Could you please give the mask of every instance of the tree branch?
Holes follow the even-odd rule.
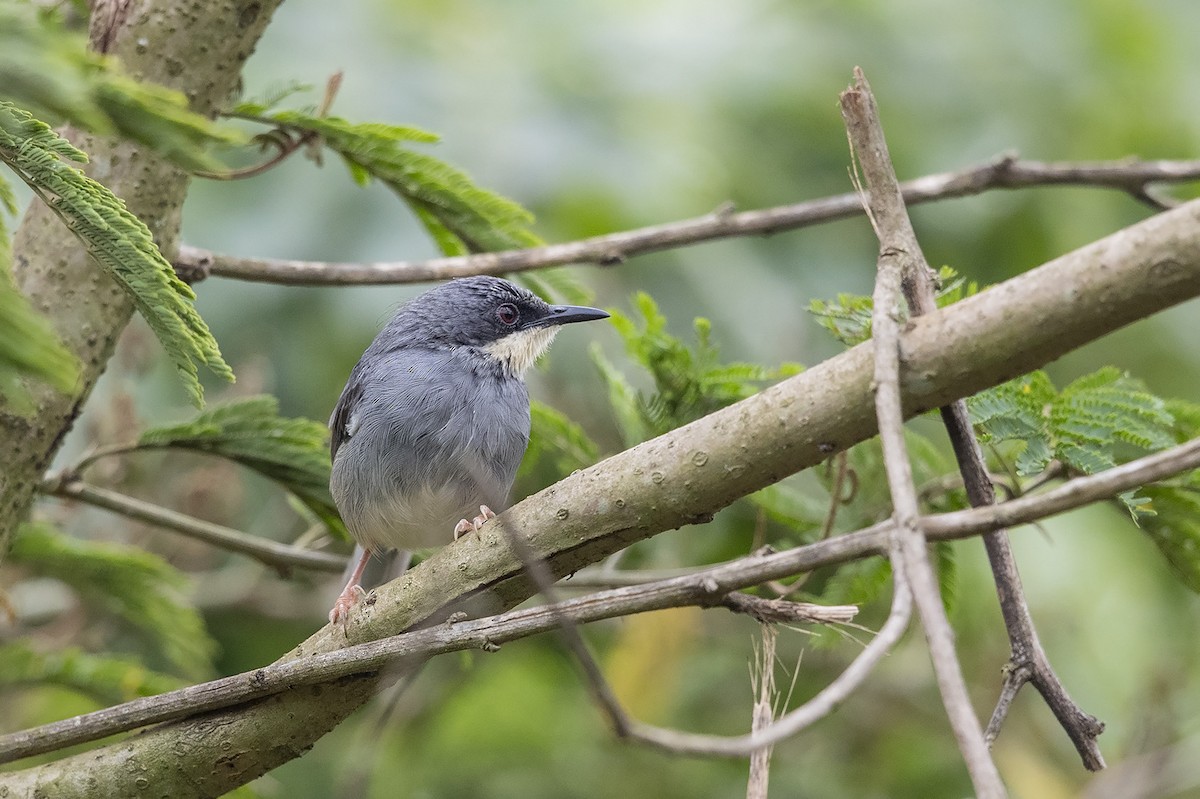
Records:
[[[143,726],[236,705],[304,686],[395,667],[407,658],[418,662],[437,654],[471,648],[482,649],[558,628],[563,617],[577,624],[686,605],[723,606],[740,603],[738,589],[816,569],[882,554],[888,548],[894,526],[886,521],[866,529],[778,553],[758,553],[688,575],[606,591],[562,601],[554,609],[547,606],[519,610],[470,621],[457,621],[349,647],[294,657],[266,667],[0,737],[0,763],[76,745]],[[929,540],[955,540],[1001,528],[1031,523],[1200,466],[1200,438],[1097,474],[1074,479],[1043,494],[1029,495],[1002,504],[926,517],[922,523]],[[386,590],[402,594],[418,576],[407,574]],[[738,607],[739,611],[757,615],[752,607]],[[373,594],[374,606],[380,603],[379,594]]]
[[[49,495],[82,502],[179,533],[229,551],[242,553],[274,569],[285,578],[296,568],[341,574],[347,563],[346,557],[329,553],[307,550],[247,534],[238,530],[190,516],[161,506],[77,480],[43,482],[42,491]]]
[[[828,458],[830,448],[843,449],[875,433],[869,386],[873,368],[870,345],[861,345],[729,407],[574,474],[508,510],[505,515],[556,575],[565,575],[663,530],[701,521],[738,498]],[[1200,294],[1200,203],[1193,202],[1154,217],[930,315],[914,319],[903,333],[905,414],[914,415],[1031,370],[1103,334]],[[300,686],[254,704],[152,729],[120,744],[0,776],[0,787],[20,796],[39,790],[62,799],[97,795],[137,795],[137,781],[172,786],[179,797],[221,794],[300,754],[376,692],[379,679],[356,677],[314,687]],[[392,635],[460,607],[488,616],[522,601],[534,593],[508,546],[486,529],[436,553],[402,580],[384,586],[353,617],[347,635],[325,627],[287,656],[290,660]],[[1008,507],[1057,495],[1056,490],[986,509],[1005,525],[1017,523]],[[820,542],[825,557],[833,557],[862,539],[842,537]],[[928,536],[947,532],[930,518],[924,525]],[[808,562],[783,575],[820,565]],[[388,670],[388,679],[402,677],[402,670]]]
[[[841,107],[852,149],[860,164],[871,196],[863,198],[880,243],[872,322],[875,361],[874,378],[876,414],[878,418],[884,463],[894,510],[895,545],[912,590],[925,633],[943,702],[978,797],[1001,799],[1008,795],[984,739],[983,731],[971,705],[936,576],[928,558],[915,483],[904,437],[904,418],[901,385],[900,321],[902,317],[902,274],[929,270],[904,205],[890,158],[874,97],[861,69],[855,68],[854,85],[841,94]]]
[[[7,552],[11,530],[26,516],[45,471],[111,355],[117,338],[134,312],[132,300],[99,268],[81,243],[64,228],[56,213],[42,202],[32,203],[13,240],[13,275],[20,290],[52,324],[60,340],[76,355],[82,368],[78,388],[64,394],[39,384],[31,384],[38,413],[28,418],[0,412],[0,450],[6,459],[0,473],[0,557]],[[240,81],[241,67],[252,51],[280,0],[258,0],[251,4],[220,0],[194,8],[169,0],[145,0],[137,5],[137,13],[121,15],[94,27],[92,46],[110,52],[137,79],[177,89],[187,96],[193,111],[212,115]],[[136,143],[97,138],[69,129],[63,134],[90,155],[87,172],[101,179],[152,232],[156,243],[170,259],[176,253],[180,216],[188,180],[183,171]],[[94,4],[98,14],[112,4]]]
[[[423,282],[482,274],[498,275],[568,264],[612,265],[642,254],[736,236],[768,235],[859,215],[863,209],[858,194],[850,193],[795,204],[738,213],[723,208],[701,217],[530,249],[413,261],[358,263],[321,262],[232,256],[183,245],[174,264],[190,283],[210,276],[293,285],[369,285]],[[1167,203],[1153,199],[1147,188],[1154,183],[1200,181],[1200,161],[1177,161],[1045,162],[1022,160],[1010,153],[959,171],[931,175],[902,183],[900,188],[908,205],[980,194],[990,190],[1069,185],[1091,186],[1122,190],[1161,211]]]

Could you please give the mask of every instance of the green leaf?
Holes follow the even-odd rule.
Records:
[[[521,272],[515,279],[547,302],[553,304],[589,305],[593,300],[592,293],[577,276],[575,271],[563,268]]]
[[[190,678],[201,678],[212,673],[212,656],[216,646],[208,636],[199,612],[182,598],[181,590],[187,582],[185,576],[156,555],[133,547],[71,538],[43,523],[27,523],[19,527],[13,539],[11,558],[27,567],[31,572],[61,580],[77,592],[87,608],[101,608],[140,632],[179,673]]]
[[[189,110],[187,99],[182,93],[152,84],[136,82],[123,73],[117,60],[89,51],[85,35],[67,29],[54,13],[40,13],[35,3],[7,4],[0,6],[0,97],[57,123],[66,122],[101,135],[116,135],[139,142],[187,170],[218,169],[221,165],[205,152],[210,145],[243,144],[245,137]]]
[[[650,437],[643,420],[637,392],[624,375],[603,353],[598,343],[593,342],[589,348],[589,354],[607,388],[609,401],[615,417],[617,425],[626,446],[631,446]]]
[[[203,391],[198,379],[198,364],[205,364],[216,374],[232,382],[233,373],[222,358],[217,343],[193,304],[195,296],[159,251],[145,225],[127,210],[123,202],[100,184],[63,162],[63,158],[83,163],[87,157],[43,123],[13,105],[0,102],[0,157],[35,191],[83,243],[94,259],[111,274],[129,295],[162,344],[197,406],[203,406]]]
[[[871,296],[840,293],[834,301],[815,299],[810,302],[808,310],[816,319],[818,323],[845,345],[854,346],[871,338],[871,318],[873,310],[873,301]],[[967,281],[948,266],[942,266],[936,276],[937,290],[935,296],[936,305],[941,308],[978,293],[980,287],[973,281]]]
[[[1153,514],[1143,513],[1137,517],[1138,524],[1151,538],[1181,581],[1192,591],[1200,593],[1200,472],[1194,472],[1176,483],[1152,485],[1139,489],[1139,493],[1150,503]]]
[[[861,606],[869,604],[880,597],[891,576],[891,566],[886,558],[874,557],[842,565],[827,582],[820,594],[820,602],[827,604],[852,604]]]
[[[0,645],[0,688],[39,684],[52,684],[72,689],[92,698],[101,705],[112,705],[181,688],[187,684],[185,680],[148,669],[144,664],[131,657],[91,654],[74,647],[48,652],[39,651],[22,640]]]
[[[691,347],[668,332],[665,317],[649,294],[639,293],[632,298],[640,319],[609,308],[612,324],[624,341],[626,351],[632,361],[649,372],[655,388],[650,392],[635,392],[628,380],[617,381],[606,360],[597,362],[615,400],[627,406],[617,412],[628,442],[635,443],[629,434],[635,432],[643,436],[660,434],[752,395],[760,389],[759,383],[780,379],[798,373],[800,365],[786,363],[774,369],[747,363],[720,363],[718,350],[711,342],[711,322],[700,317],[693,321],[696,343]],[[631,412],[627,405],[631,395],[638,424],[629,424]]]
[[[75,390],[79,363],[72,353],[63,346],[48,321],[35,311],[14,283],[11,273],[11,258],[8,233],[0,211],[0,398],[9,410],[25,415],[35,411],[32,398],[24,379],[40,380],[63,394]],[[14,209],[10,187],[0,179],[0,203],[9,211]]]
[[[256,396],[211,408],[187,422],[147,429],[137,442],[140,448],[179,448],[208,453],[233,460],[277,482],[293,494],[320,518],[332,531],[345,538],[346,532],[329,491],[330,466],[327,426],[313,420],[279,416],[277,399],[269,396]]]
[[[425,144],[437,142],[438,136],[417,128],[377,123],[352,123],[339,117],[317,116],[296,111],[279,111],[265,114],[260,110],[243,106],[233,110],[232,115],[275,126],[291,134],[316,134],[323,145],[341,156],[356,181],[363,182],[367,176],[380,180],[409,205],[444,254],[449,256],[477,252],[516,249],[540,244],[541,240],[530,230],[533,216],[518,204],[478,186],[462,171],[438,159],[408,147],[410,143]]]
[[[807,542],[813,540],[815,533],[821,530],[828,510],[829,500],[813,496],[786,482],[780,482],[768,486],[752,494],[748,498],[755,506],[763,510],[769,519],[782,525],[788,529],[792,540]]]
[[[1099,472],[1127,459],[1125,450],[1159,451],[1177,442],[1176,420],[1165,402],[1146,391],[1143,384],[1108,366],[1074,381],[1059,392],[1043,371],[1034,372],[984,392],[967,400],[972,419],[986,443],[1016,442],[1016,468],[1019,475],[1034,475],[1044,470],[1054,458],[1073,470],[1089,474]],[[1148,510],[1135,491],[1120,497],[1135,519]]]
[[[562,477],[575,470],[594,463],[598,455],[598,447],[581,426],[571,420],[564,414],[541,402],[532,401],[530,405],[531,419],[530,447],[518,471],[518,480],[534,472],[539,465],[545,462],[551,463],[557,476]]]

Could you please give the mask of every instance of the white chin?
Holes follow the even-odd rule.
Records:
[[[559,329],[557,325],[535,328],[510,334],[483,348],[483,351],[501,361],[513,372],[518,375],[523,375],[550,346]]]

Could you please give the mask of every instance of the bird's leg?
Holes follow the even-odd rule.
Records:
[[[345,627],[348,622],[350,610],[366,595],[360,583],[364,571],[372,553],[364,547],[363,553],[356,565],[345,587],[335,602],[329,616],[331,624]]]
[[[488,521],[496,517],[495,512],[485,505],[480,505],[480,514],[470,521],[464,518],[457,523],[454,530],[454,540],[458,540],[462,535],[472,532],[476,532]]]

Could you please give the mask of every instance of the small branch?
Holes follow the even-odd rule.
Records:
[[[302,549],[246,534],[240,531],[193,517],[116,492],[79,481],[46,481],[42,486],[43,493],[65,499],[75,500],[106,509],[133,519],[169,529],[223,549],[247,555],[274,569],[282,576],[288,576],[294,568],[299,568],[340,574],[346,565],[346,558],[333,554]]]
[[[946,616],[936,577],[927,554],[916,491],[903,431],[904,417],[900,378],[900,331],[902,274],[928,271],[898,187],[872,93],[861,70],[856,67],[854,85],[841,95],[841,105],[852,149],[861,164],[870,195],[868,210],[881,243],[872,319],[874,346],[876,407],[886,472],[894,509],[896,547],[909,579],[926,637],[943,702],[978,796],[991,799],[1008,796],[975,716],[955,649],[953,631]]]
[[[269,118],[240,116],[240,118],[276,127],[266,133],[253,137],[261,146],[261,150],[271,147],[276,148],[276,154],[261,163],[242,168],[215,172],[202,170],[192,171],[193,176],[200,178],[227,181],[256,177],[274,168],[300,149],[308,147],[313,151],[313,158],[320,164],[320,149],[322,142],[320,135],[310,130],[290,130]],[[328,79],[322,101],[316,112],[317,117],[326,116],[341,85],[343,73],[339,70]]]
[[[231,256],[183,245],[175,262],[176,269],[196,280],[211,275],[243,280],[294,285],[372,285],[423,282],[482,274],[500,275],[567,264],[613,265],[638,255],[729,237],[772,234],[863,214],[863,206],[856,192],[783,206],[737,213],[722,208],[706,216],[537,248],[415,261],[360,263],[325,262]],[[1154,183],[1200,181],[1200,161],[1142,161],[1133,159],[1108,162],[1054,163],[1020,160],[1013,154],[1004,154],[988,162],[958,171],[926,176],[900,184],[904,200],[909,205],[980,194],[990,190],[1069,185],[1117,189],[1147,203],[1148,187]],[[1163,202],[1149,201],[1153,208],[1163,209]]]
[[[761,644],[755,651],[755,662],[752,673],[752,684],[758,696],[752,711],[752,733],[761,733],[774,721],[775,677],[775,666],[777,631],[771,624],[763,623],[761,627]],[[747,799],[768,799],[769,771],[773,747],[765,746],[751,753],[747,786]]]
[[[350,675],[370,673],[408,657],[419,659],[446,652],[505,642],[552,630],[560,623],[552,611],[537,607],[454,624],[446,624],[309,656],[68,719],[0,737],[0,763],[52,751],[145,726],[255,700],[299,686],[328,682]],[[720,590],[732,591],[803,572],[885,553],[893,525],[886,521],[862,530],[778,553],[751,555],[695,574],[592,594],[560,602],[555,610],[580,624],[636,613],[688,605],[711,606],[713,584]],[[1097,474],[1075,479],[1042,494],[1028,495],[1007,503],[926,517],[922,524],[930,540],[954,540],[1004,527],[1029,523],[1200,467],[1200,438]],[[906,625],[890,618],[868,648],[892,629],[897,640]],[[899,614],[896,603],[909,604],[909,599],[894,600],[893,617]]]
[[[718,604],[735,612],[750,616],[763,624],[793,623],[844,624],[853,620],[858,612],[858,607],[854,605],[828,606],[788,601],[783,599],[768,599],[735,592],[725,596]]]

